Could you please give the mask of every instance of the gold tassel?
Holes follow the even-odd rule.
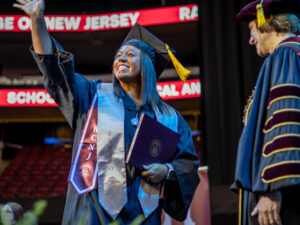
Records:
[[[263,6],[262,5],[262,0],[261,3],[260,3],[256,5],[257,15],[257,24],[258,28],[262,27],[265,23],[266,22],[264,14]]]
[[[166,49],[168,50],[168,53],[174,66],[174,67],[176,70],[181,80],[185,82],[186,81],[188,76],[191,72],[192,71],[190,71],[183,67],[183,66],[177,59],[174,55],[172,51],[170,50],[168,45],[166,45]]]

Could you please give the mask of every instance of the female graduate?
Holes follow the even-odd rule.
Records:
[[[32,53],[43,76],[46,89],[56,102],[69,124],[75,132],[72,164],[69,179],[69,185],[62,224],[77,224],[81,217],[87,213],[88,217],[86,224],[107,224],[113,220],[118,219],[121,224],[128,224],[139,215],[143,214],[145,218],[144,224],[160,224],[161,212],[162,208],[175,219],[184,220],[199,180],[196,172],[199,162],[193,146],[190,128],[179,113],[164,102],[159,96],[156,89],[156,80],[170,60],[171,50],[151,33],[138,24],[134,26],[115,56],[113,64],[113,83],[109,84],[96,80],[89,80],[74,71],[73,55],[63,50],[61,46],[49,35],[43,16],[45,5],[43,0],[18,0],[14,6],[24,11],[32,19],[32,40],[33,44]],[[180,135],[175,156],[170,163],[157,163],[144,166],[143,172],[124,162],[134,135],[138,121],[142,113],[147,114]]]

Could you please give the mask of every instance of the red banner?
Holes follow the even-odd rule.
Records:
[[[196,4],[190,4],[192,5],[187,5],[140,10],[93,15],[46,15],[45,20],[49,31],[54,32],[63,32],[96,31],[108,30],[126,28],[132,27],[137,22],[144,26],[167,24],[187,22],[198,20],[198,8]],[[0,15],[0,31],[17,32],[30,32],[31,22],[29,17],[20,15]]]
[[[0,92],[0,107],[49,107],[53,107],[57,106],[53,99],[50,96],[45,89],[1,89]]]
[[[177,81],[165,82],[161,82],[157,83],[157,89],[159,94],[163,100],[173,100],[177,99],[194,98],[199,98],[201,95],[201,83],[199,79],[195,79],[193,80],[189,80],[185,82]]]
[[[0,89],[0,107],[56,107],[57,105],[47,92],[45,89]],[[193,80],[189,80],[184,83],[180,81],[162,82],[157,83],[157,89],[160,96],[165,100],[171,100],[189,98],[199,98],[201,95],[201,84],[199,79],[195,79]]]

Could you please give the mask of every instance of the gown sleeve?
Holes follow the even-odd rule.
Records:
[[[281,47],[274,52],[272,58],[271,83],[265,109],[265,119],[262,132],[263,136],[263,140],[260,160],[257,164],[259,168],[258,178],[253,188],[254,191],[261,190],[271,192],[295,185],[300,185],[300,58],[294,48],[285,47]]]
[[[190,127],[179,113],[177,113],[178,117],[178,133],[180,134],[180,138],[177,147],[177,153],[174,159],[171,164],[174,169],[164,183],[164,210],[172,217],[177,220],[182,221],[186,218],[186,215],[189,209],[195,191],[198,185],[199,181],[197,170],[200,163],[196,152],[194,148],[192,136]]]
[[[74,71],[74,56],[70,53],[65,51],[55,39],[51,37],[53,45],[54,53],[52,54],[36,54],[33,49],[33,47],[29,48],[37,64],[39,69],[43,75],[44,85],[46,89],[58,105],[65,118],[72,129],[75,129],[77,118],[88,111],[89,105],[93,96],[90,96],[95,92],[97,80],[92,81],[79,74]]]

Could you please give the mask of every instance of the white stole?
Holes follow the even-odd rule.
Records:
[[[98,162],[98,186],[99,200],[104,209],[115,219],[127,202],[126,169],[125,170],[124,121],[125,112],[122,99],[117,98],[114,93],[112,83],[100,83],[97,88],[98,102],[98,134],[97,138],[98,142],[97,146]],[[147,217],[155,210],[158,205],[160,188],[160,185],[151,184],[141,179],[141,183],[138,194],[141,206],[143,210],[145,217]],[[168,114],[162,113],[157,109],[154,110],[157,121],[161,123],[176,132],[178,131],[178,120],[176,112],[172,107],[166,105],[168,108]]]

